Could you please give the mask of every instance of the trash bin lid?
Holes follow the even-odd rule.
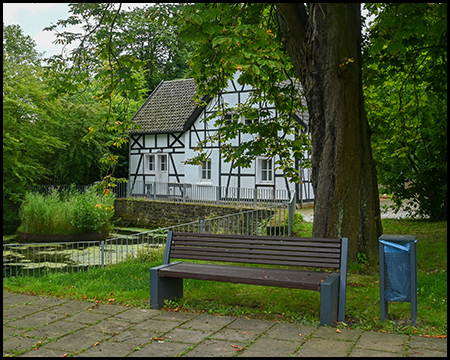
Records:
[[[409,235],[394,235],[384,234],[379,237],[379,240],[393,241],[396,242],[417,242],[417,236]]]
[[[411,245],[410,242],[406,242],[402,244],[395,242],[387,241],[383,240],[379,240],[379,242],[385,245],[385,252],[400,252],[409,253]]]

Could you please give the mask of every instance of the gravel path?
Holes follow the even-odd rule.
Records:
[[[381,213],[381,218],[402,219],[408,217],[406,211],[402,210],[396,213],[391,209],[383,210],[384,206],[389,205],[393,204],[392,203],[390,199],[380,199]],[[304,221],[311,222],[313,221],[314,212],[314,208],[310,207],[305,208],[297,210],[303,215]]]

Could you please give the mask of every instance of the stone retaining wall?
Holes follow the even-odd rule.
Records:
[[[250,210],[251,208],[224,206],[170,202],[147,200],[139,199],[125,198],[123,199],[116,199],[114,207],[115,213],[113,220],[120,219],[121,226],[127,226],[147,228],[151,229],[161,227],[165,227],[187,223],[211,217],[228,215]]]

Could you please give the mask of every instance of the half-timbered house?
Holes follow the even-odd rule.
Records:
[[[252,89],[237,82],[236,78],[229,81],[228,86],[218,97],[204,97],[206,105],[202,107],[197,107],[193,100],[197,88],[193,79],[162,81],[131,119],[140,127],[130,132],[129,153],[129,186],[134,193],[152,196],[171,194],[176,195],[183,191],[187,192],[194,187],[203,190],[201,196],[215,199],[219,196],[229,197],[238,192],[240,198],[259,196],[264,197],[271,196],[285,201],[295,190],[297,195],[297,201],[313,200],[313,195],[309,170],[302,168],[300,163],[296,163],[303,181],[303,184],[293,184],[283,177],[282,171],[274,168],[274,160],[263,156],[258,157],[250,168],[237,167],[233,169],[233,164],[224,162],[221,155],[221,147],[217,144],[211,144],[207,150],[210,152],[209,160],[201,165],[187,165],[184,160],[194,157],[197,144],[215,131],[214,120],[201,121],[217,111],[218,104],[225,102],[232,106],[246,101]],[[308,131],[307,113],[296,113],[295,118],[304,126],[304,131]],[[239,134],[232,145],[239,146],[239,142],[246,141],[253,135]],[[238,119],[238,121],[255,121],[255,119]],[[272,109],[276,117],[276,110]]]

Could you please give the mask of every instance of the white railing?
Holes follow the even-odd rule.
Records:
[[[166,200],[187,203],[197,203],[223,205],[237,205],[253,207],[266,206],[273,204],[279,204],[290,200],[292,191],[284,189],[262,188],[249,188],[218,186],[212,186],[197,184],[173,183],[149,182],[145,182],[141,180],[130,180],[126,183],[119,184],[113,189],[117,197],[144,197],[150,200]]]

